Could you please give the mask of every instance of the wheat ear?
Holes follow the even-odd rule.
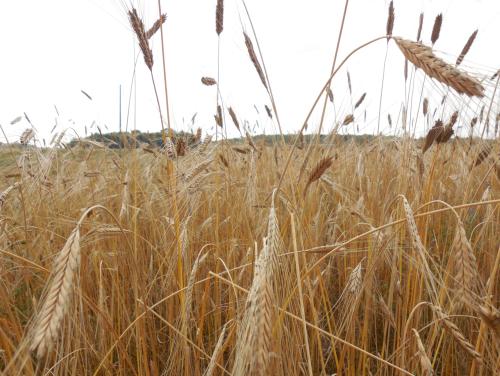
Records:
[[[449,318],[443,311],[440,306],[432,306],[433,310],[447,331],[448,331],[461,347],[477,361],[482,364],[482,358],[480,354],[476,351],[474,347],[465,337],[460,330]]]
[[[43,359],[52,346],[57,337],[61,322],[66,312],[69,302],[75,271],[79,264],[80,260],[80,225],[78,224],[68,238],[63,248],[59,253],[55,260],[52,275],[52,279],[41,309],[35,321],[31,335],[32,341],[30,346],[30,350],[35,353],[38,360]]]
[[[204,376],[212,376],[214,373],[217,361],[219,357],[222,346],[224,342],[225,334],[227,326],[227,322],[222,329],[215,347],[211,358],[208,366],[206,370],[203,375]]]
[[[480,280],[479,274],[477,270],[477,262],[470,243],[466,235],[464,227],[461,221],[459,219],[452,249],[453,249],[452,253],[455,260],[455,280],[458,286],[457,295],[460,296],[463,301],[471,307],[475,307],[477,305],[478,301],[476,293],[478,289],[478,284]]]
[[[258,62],[257,56],[254,49],[253,44],[251,40],[248,35],[244,32],[245,45],[246,45],[249,56],[257,72],[262,83],[266,89],[268,91],[268,87],[265,78],[265,76],[259,61]]]
[[[475,96],[484,97],[484,88],[479,81],[468,74],[460,70],[436,56],[431,48],[420,43],[396,37],[393,38],[403,54],[410,62],[418,68],[421,68],[427,75],[452,88],[461,94],[465,94],[471,97]]]
[[[245,311],[238,334],[236,356],[232,375],[238,376],[247,375],[267,375],[270,362],[270,354],[272,350],[272,325],[275,321],[274,314],[274,295],[273,282],[278,271],[277,255],[281,246],[281,239],[279,235],[279,229],[275,210],[273,201],[269,216],[267,239],[264,242],[264,247],[255,263],[254,279],[247,298]]]
[[[432,364],[426,352],[418,332],[417,330],[413,328],[412,330],[414,334],[417,344],[418,349],[417,354],[419,358],[423,374],[423,375],[428,376],[434,375],[434,371],[432,367]]]

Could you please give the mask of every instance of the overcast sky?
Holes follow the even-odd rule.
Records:
[[[1,61],[0,78],[0,123],[12,142],[30,125],[24,120],[12,125],[11,121],[25,112],[30,118],[41,140],[51,138],[50,132],[57,121],[55,133],[69,126],[81,136],[94,124],[110,131],[117,131],[119,119],[119,86],[122,85],[122,121],[125,128],[137,42],[129,26],[125,6],[121,0],[19,0],[2,2],[0,14]],[[316,96],[329,75],[344,4],[342,0],[246,0],[265,59],[282,124],[286,132],[297,132]],[[215,32],[215,0],[162,0],[162,7],[168,18],[164,26],[168,85],[172,124],[175,130],[189,130],[191,117],[198,112],[194,128],[201,127],[205,133],[213,133],[216,102],[215,88],[203,86],[200,81],[201,76],[217,77],[217,36]],[[443,12],[444,20],[441,35],[435,47],[439,55],[453,63],[468,37],[477,28],[480,33],[462,66],[481,80],[491,76],[500,66],[499,34],[500,30],[500,0],[423,0],[419,1],[395,0],[396,15],[394,34],[415,40],[420,12],[424,12],[423,42],[428,44],[435,16]],[[264,109],[269,100],[248,57],[242,34],[245,29],[251,36],[251,29],[240,0],[225,0],[224,30],[220,39],[220,90],[225,105],[234,107],[241,121],[247,119],[253,133],[277,133],[276,123],[268,119]],[[348,131],[359,129],[360,134],[376,132],[383,62],[387,43],[380,41],[356,54],[332,82],[335,106],[328,105],[326,129],[331,129],[335,121],[352,112],[352,104],[366,91],[366,100],[355,112],[356,123]],[[350,0],[339,56],[341,60],[356,46],[385,33],[388,0]],[[404,59],[393,42],[389,44],[385,86],[382,106],[381,127],[385,133],[400,133],[402,124],[396,124],[405,95],[403,72]],[[150,76],[141,56],[137,66],[137,77],[128,124],[129,129],[156,131],[161,128]],[[441,85],[424,78],[420,70],[415,77],[415,96],[419,99],[422,88],[434,109],[448,90]],[[465,108],[462,118],[464,125],[483,104],[451,93],[443,113]],[[148,28],[158,16],[157,0],[133,2]],[[155,60],[153,69],[163,102],[160,37],[157,33],[152,40]],[[314,131],[319,117],[317,112],[310,122],[309,131]],[[347,88],[347,69],[352,79],[352,99]],[[228,117],[227,128],[230,136],[237,134]],[[498,112],[498,99],[494,99],[492,113]],[[393,117],[393,127],[389,129],[387,114]],[[492,92],[493,83],[485,80],[485,86]],[[419,130],[424,131],[427,125],[418,123]],[[93,100],[84,96],[80,90],[87,92]]]

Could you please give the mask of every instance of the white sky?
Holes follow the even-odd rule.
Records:
[[[40,139],[51,140],[50,132],[57,120],[56,132],[70,126],[82,136],[94,121],[105,131],[118,131],[118,91],[121,83],[123,104],[123,128],[125,123],[135,55],[137,51],[136,39],[129,26],[125,8],[120,0],[18,0],[2,2],[0,14],[1,65],[0,74],[0,123],[12,142],[30,125],[24,120],[11,126],[11,121],[26,111],[36,128]],[[296,132],[329,74],[344,4],[342,0],[247,0],[264,56],[283,127],[288,132]],[[168,18],[164,26],[168,83],[172,123],[175,130],[189,130],[190,117],[198,111],[195,127],[214,133],[215,87],[204,87],[199,80],[203,76],[217,77],[217,36],[215,32],[215,0],[162,0],[162,7]],[[463,65],[480,79],[491,76],[500,66],[500,50],[497,46],[500,33],[500,0],[423,0],[419,1],[395,0],[396,15],[394,34],[415,40],[419,13],[424,12],[423,42],[428,44],[435,16],[442,11],[444,17],[443,28],[435,49],[450,62],[454,62],[468,37],[478,27],[479,34]],[[263,106],[270,102],[248,57],[242,35],[242,26],[251,36],[251,30],[240,0],[225,0],[224,30],[220,39],[221,54],[220,83],[224,104],[233,106],[241,120],[247,119],[254,133],[277,133],[276,124],[268,119]],[[326,130],[331,129],[336,115],[339,121],[352,110],[352,104],[366,91],[368,96],[362,106],[354,113],[360,133],[373,133],[377,127],[378,102],[386,43],[382,41],[361,51],[347,64],[352,80],[353,91],[352,100],[347,90],[345,68],[333,82],[336,110],[329,104]],[[341,59],[356,46],[385,33],[388,0],[351,0],[339,55]],[[390,43],[381,121],[385,133],[401,132],[401,125],[388,129],[387,114],[391,113],[394,124],[398,118],[404,96],[403,59],[394,43]],[[140,56],[137,68],[136,112],[131,110],[129,129],[135,126],[142,131],[161,129],[149,72]],[[453,94],[445,112],[468,107],[462,118],[464,125],[477,110],[479,103]],[[157,0],[134,1],[148,28],[157,17]],[[426,79],[423,96],[429,96],[432,108],[437,107],[447,89]],[[153,39],[155,63],[153,69],[164,104],[159,33]],[[416,98],[420,97],[423,73],[416,74]],[[238,134],[227,115],[228,135]],[[314,130],[319,114],[310,121],[309,131]],[[91,102],[80,92],[81,88],[93,97]],[[498,112],[498,98],[491,112]],[[422,123],[418,127],[423,131],[426,125]],[[363,115],[366,108],[366,123]]]

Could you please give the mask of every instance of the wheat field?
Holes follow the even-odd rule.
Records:
[[[35,132],[28,128],[18,144],[8,144],[0,149],[0,172],[3,188],[0,198],[0,368],[5,375],[481,375],[498,375],[500,364],[500,146],[497,135],[499,106],[495,99],[498,74],[484,79],[459,67],[476,37],[471,37],[453,65],[434,54],[432,47],[413,40],[391,35],[395,16],[391,1],[385,34],[368,43],[389,40],[406,58],[409,72],[419,72],[448,90],[460,105],[472,100],[485,101],[473,114],[462,115],[460,106],[446,112],[432,111],[425,97],[422,108],[404,111],[396,126],[405,127],[406,117],[420,115],[431,125],[424,139],[415,139],[408,131],[401,137],[345,137],[339,130],[360,121],[355,113],[339,115],[336,126],[328,134],[304,135],[309,116],[294,136],[282,133],[269,80],[254,32],[244,33],[242,40],[255,70],[256,83],[269,93],[268,113],[277,122],[281,135],[261,138],[245,129],[233,108],[216,107],[218,135],[178,134],[170,127],[168,107],[157,100],[163,128],[161,148],[141,143],[132,135],[123,148],[114,149],[101,140],[81,139],[68,145],[60,133],[46,149],[34,142]],[[144,58],[137,69],[161,69],[161,56],[154,56],[148,41],[161,36],[164,15],[148,29],[135,8],[127,14]],[[496,127],[493,137],[454,137],[457,124],[471,121],[469,128]],[[336,62],[309,115],[330,102],[332,79],[344,61]],[[223,0],[216,1],[215,33],[223,33]],[[233,141],[224,137],[224,127],[236,127],[242,138]],[[442,20],[437,16],[431,38],[432,44],[438,39]],[[202,76],[200,85],[217,86],[216,78]],[[364,101],[364,95],[356,101],[355,110]],[[155,92],[163,85],[153,81]]]

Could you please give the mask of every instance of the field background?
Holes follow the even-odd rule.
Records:
[[[216,135],[175,132],[169,118],[168,96],[155,95],[163,132],[152,134],[136,132],[98,133],[67,142],[64,131],[53,135],[52,142],[41,143],[33,126],[25,130],[19,141],[3,144],[0,150],[0,329],[0,368],[5,375],[398,375],[496,375],[500,367],[500,271],[500,145],[498,141],[498,74],[465,73],[459,62],[445,64],[429,47],[393,36],[390,3],[386,34],[369,43],[393,41],[408,59],[406,82],[409,92],[421,93],[422,86],[414,78],[417,71],[438,88],[442,101],[429,104],[426,96],[404,97],[399,116],[383,120],[401,129],[401,137],[341,135],[364,121],[361,107],[366,96],[355,97],[349,92],[352,113],[338,114],[330,130],[305,135],[309,115],[296,135],[255,135],[218,94],[214,106]],[[280,130],[278,111],[255,33],[243,34],[255,81],[268,92],[267,115]],[[153,57],[148,40],[161,34],[162,18],[149,30],[133,8],[128,15],[141,49],[137,69],[161,69],[162,55]],[[327,78],[310,113],[323,114],[331,102],[330,82]],[[416,139],[412,120],[421,117],[427,126],[425,138]],[[223,1],[217,1],[216,34],[223,32]],[[202,84],[218,89],[217,77],[202,77]],[[234,127],[242,137],[227,140],[226,127]],[[440,22],[437,16],[431,38],[433,45],[439,36]],[[165,88],[152,77],[151,89],[157,93]],[[462,138],[453,134],[460,126]]]

